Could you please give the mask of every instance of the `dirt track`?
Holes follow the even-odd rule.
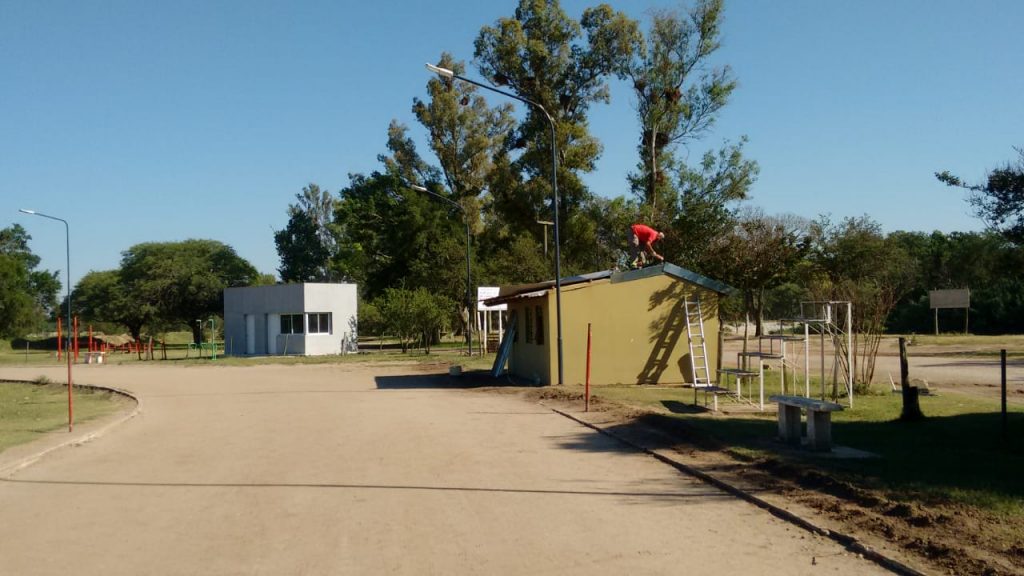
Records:
[[[0,574],[274,574],[743,574],[880,573],[879,567],[848,554],[833,542],[811,535],[533,403],[515,397],[439,387],[448,377],[408,373],[410,369],[347,365],[234,368],[90,366],[79,371],[78,381],[127,388],[142,400],[141,414],[81,447],[60,449],[0,482]],[[30,379],[43,372],[58,381],[61,369],[2,368],[0,377]]]

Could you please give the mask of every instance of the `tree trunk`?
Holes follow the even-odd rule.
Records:
[[[916,421],[923,420],[924,416],[920,408],[919,399],[919,387],[909,385],[909,369],[906,348],[906,341],[904,337],[900,337],[899,342],[901,373],[901,387],[903,404],[900,419],[902,421]]]

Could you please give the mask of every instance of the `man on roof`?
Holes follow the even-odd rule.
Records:
[[[628,235],[630,254],[630,263],[635,268],[641,267],[647,264],[647,254],[659,261],[664,262],[664,257],[657,253],[653,247],[653,243],[664,238],[665,234],[643,224],[637,223],[631,226]]]

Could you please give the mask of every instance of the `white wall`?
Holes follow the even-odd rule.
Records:
[[[357,285],[352,284],[309,283],[305,284],[282,284],[271,286],[232,288],[225,290],[225,335],[234,342],[233,354],[244,354],[246,350],[246,315],[255,316],[256,332],[256,354],[320,355],[356,352]],[[307,324],[303,334],[280,335],[280,315],[285,314],[303,314],[305,321],[310,313],[331,313],[331,331],[325,334],[309,334]]]

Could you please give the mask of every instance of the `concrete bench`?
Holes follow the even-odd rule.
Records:
[[[831,412],[844,410],[841,405],[830,402],[797,396],[772,395],[769,400],[778,403],[778,422],[780,438],[786,443],[799,445],[801,441],[801,409],[806,410],[807,414],[807,441],[809,449],[817,451],[831,451]]]
[[[100,364],[104,363],[105,352],[100,351],[96,351],[90,352],[88,351],[83,353],[87,364]]]

